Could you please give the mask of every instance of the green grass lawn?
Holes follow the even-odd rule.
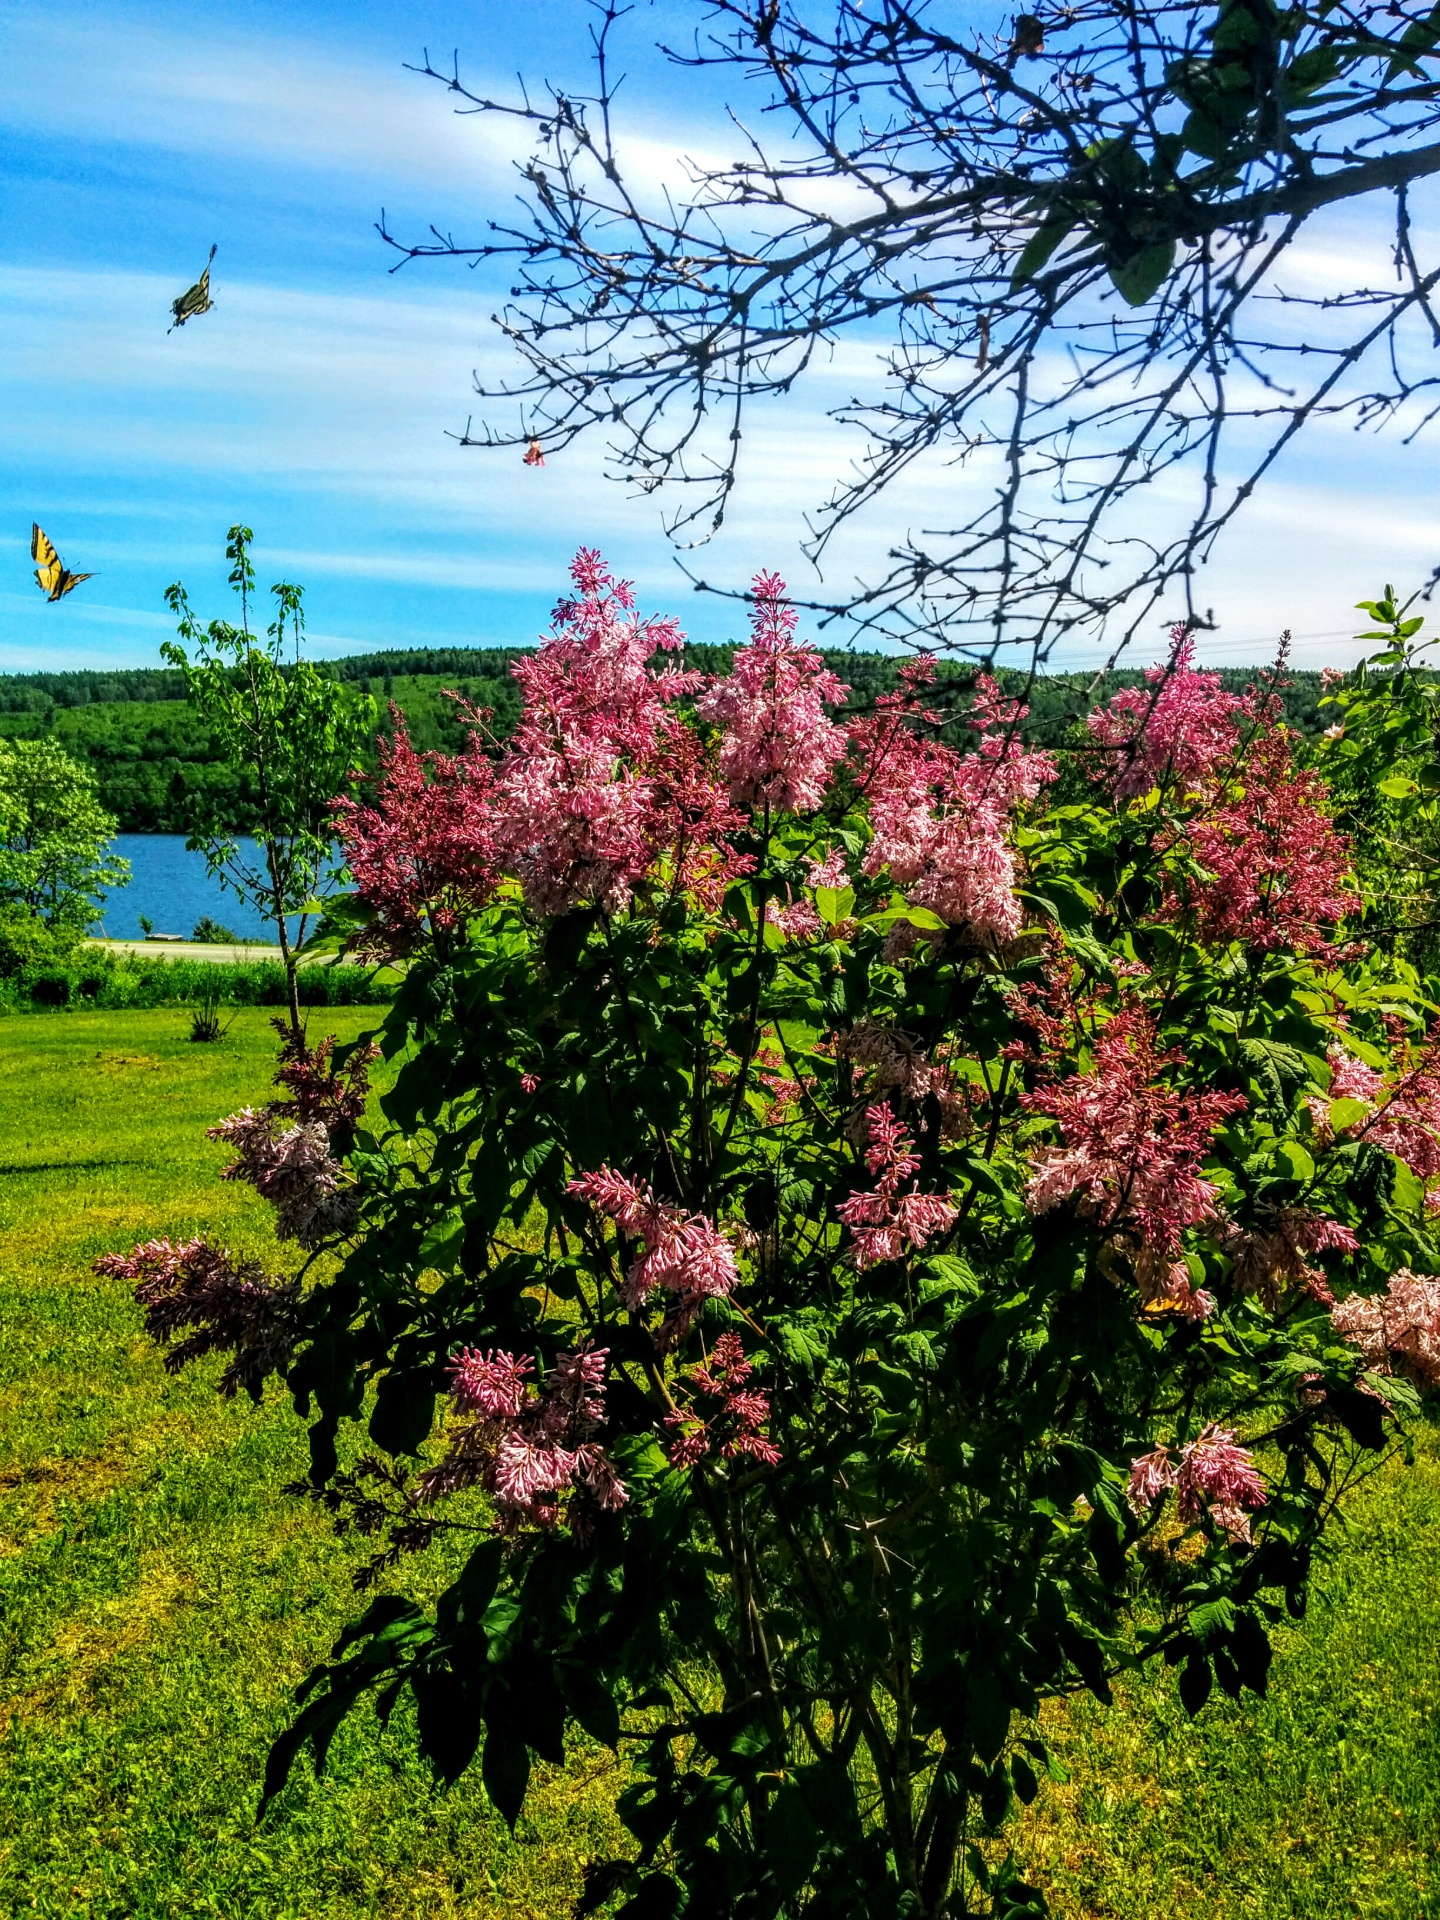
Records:
[[[141,1333],[128,1289],[90,1276],[93,1257],[151,1234],[206,1232],[277,1263],[265,1206],[248,1191],[217,1182],[225,1150],[203,1138],[205,1124],[265,1094],[273,1040],[263,1012],[243,1012],[220,1047],[191,1046],[184,1011],[40,1015],[0,1021],[0,1873],[0,1914],[320,1920],[329,1916],[563,1916],[587,1856],[616,1846],[609,1756],[578,1750],[568,1772],[546,1772],[514,1839],[488,1809],[477,1779],[434,1792],[400,1713],[384,1734],[367,1718],[342,1732],[322,1787],[301,1766],[275,1817],[257,1831],[253,1815],[265,1749],[287,1714],[287,1694],[356,1608],[349,1577],[361,1553],[279,1489],[305,1469],[304,1435],[274,1393],[261,1412],[213,1393],[219,1362],[172,1380]],[[1015,1838],[1060,1915],[1253,1920],[1419,1920],[1440,1911],[1440,1447],[1425,1433],[1416,1468],[1390,1467],[1363,1493],[1302,1625],[1287,1630],[1267,1702],[1217,1703],[1189,1723],[1165,1673],[1127,1689],[1119,1707],[1054,1710],[1047,1730],[1073,1776],[1029,1811]],[[363,1009],[315,1015],[347,1038],[368,1024]],[[417,1592],[440,1574],[419,1562],[409,1572]]]
[[[36,1016],[0,1022],[0,1811],[0,1913],[135,1920],[214,1914],[228,1920],[320,1920],[320,1916],[549,1916],[566,1912],[588,1853],[611,1850],[605,1754],[581,1755],[571,1776],[548,1779],[514,1839],[488,1808],[477,1779],[437,1795],[399,1717],[383,1735],[371,1718],[341,1733],[326,1785],[318,1791],[302,1766],[275,1819],[254,1827],[258,1774],[293,1687],[357,1608],[349,1577],[362,1551],[334,1538],[323,1518],[279,1490],[306,1469],[303,1432],[274,1393],[262,1412],[214,1393],[215,1366],[171,1379],[141,1332],[127,1287],[90,1276],[94,1256],[151,1234],[206,1232],[275,1261],[264,1202],[215,1178],[225,1149],[203,1138],[204,1124],[263,1096],[269,1079],[273,1038],[263,1013],[243,1011],[220,1047],[190,1045],[184,1011]],[[368,1024],[361,1009],[323,1016],[345,1038]]]

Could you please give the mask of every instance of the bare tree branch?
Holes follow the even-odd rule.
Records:
[[[907,539],[880,578],[808,603],[869,633],[980,652],[1024,642],[1042,659],[1058,637],[1086,627],[1122,641],[1178,581],[1187,597],[1217,538],[1305,425],[1344,413],[1369,426],[1404,417],[1411,435],[1437,410],[1435,280],[1412,220],[1411,192],[1440,171],[1440,11],[1414,1],[1312,0],[1282,10],[1270,0],[1085,0],[1019,15],[1001,33],[965,32],[961,9],[918,0],[697,0],[694,41],[669,57],[726,80],[741,158],[686,163],[682,192],[630,174],[618,125],[612,48],[625,7],[603,0],[594,9],[595,93],[492,101],[425,60],[421,68],[475,112],[510,117],[534,134],[518,211],[471,245],[439,232],[413,243],[380,229],[404,260],[441,256],[512,261],[516,282],[498,322],[519,354],[520,374],[493,390],[478,444],[563,449],[587,433],[605,441],[615,475],[668,499],[667,528],[678,545],[702,543],[724,522],[755,403],[789,396],[843,335],[875,349],[875,380],[834,412],[865,435],[865,456],[813,515],[812,558],[910,473],[943,459],[955,469],[956,522]],[[1293,294],[1279,280],[1297,240],[1316,215],[1384,195],[1395,203],[1394,286]],[[761,108],[764,138],[740,113]]]

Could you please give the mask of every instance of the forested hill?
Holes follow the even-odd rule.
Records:
[[[163,668],[0,675],[0,736],[52,736],[97,776],[103,803],[127,832],[185,831],[198,793],[217,803],[238,828],[248,823],[248,794],[216,757],[211,741],[188,707],[180,673]],[[361,687],[401,710],[416,747],[458,750],[465,732],[449,691],[493,712],[492,727],[502,737],[514,724],[520,701],[509,668],[525,649],[386,650],[323,663],[335,679]],[[892,654],[826,651],[826,664],[852,687],[851,704],[863,704],[894,685],[898,658]],[[1090,675],[1047,675],[1034,684],[1028,696],[1036,719],[1058,722],[1083,710]],[[1292,672],[1284,700],[1291,723],[1308,734],[1321,727],[1319,673]],[[699,645],[686,649],[685,664],[713,674],[729,670],[731,648]],[[1256,669],[1222,669],[1221,682],[1238,693],[1254,678]],[[1102,691],[1140,679],[1138,671],[1110,675]],[[963,671],[952,663],[941,663],[944,676]],[[1002,681],[1019,683],[1019,674],[1001,673]]]

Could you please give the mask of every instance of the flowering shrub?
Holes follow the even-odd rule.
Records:
[[[511,746],[442,760],[398,744],[368,796],[339,810],[368,948],[409,955],[407,979],[377,1038],[394,1079],[365,1118],[362,1051],[288,1052],[281,1100],[217,1128],[295,1242],[337,1255],[333,1275],[272,1284],[204,1246],[151,1245],[106,1267],[134,1279],[154,1334],[233,1353],[223,1385],[278,1374],[309,1421],[314,1495],[378,1541],[362,1585],[442,1537],[468,1541],[463,1568],[431,1610],[382,1592],[308,1682],[271,1758],[267,1793],[361,1701],[413,1695],[420,1741],[446,1779],[478,1760],[493,1802],[514,1822],[535,1755],[559,1762],[569,1727],[627,1752],[627,1857],[591,1864],[582,1908],[649,1916],[1037,1914],[1045,1903],[990,1841],[1051,1764],[1035,1720],[1040,1703],[1162,1657],[1196,1712],[1213,1688],[1264,1691],[1273,1623],[1302,1609],[1313,1551],[1341,1495],[1440,1371],[1440,1283],[1429,1201],[1440,1175],[1440,1070],[1415,973],[1368,945],[1345,840],[1266,692],[1231,698],[1185,652],[1063,742],[1040,745],[1001,688],[908,668],[901,690],[852,715],[768,576],[757,581],[754,640],[717,684],[687,670],[673,624],[642,620],[627,590],[587,553],[545,645],[517,668],[526,710]],[[339,1474],[339,1430],[360,1421],[376,1453]]]

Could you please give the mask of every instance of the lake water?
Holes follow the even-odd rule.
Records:
[[[143,938],[139,915],[147,915],[157,932],[190,936],[197,922],[206,915],[235,932],[242,939],[275,943],[273,925],[247,909],[234,893],[224,889],[208,874],[202,853],[188,851],[182,835],[120,834],[113,843],[114,852],[131,863],[131,883],[109,895],[100,921],[107,936],[119,939]],[[242,841],[242,846],[253,848],[253,842]]]

